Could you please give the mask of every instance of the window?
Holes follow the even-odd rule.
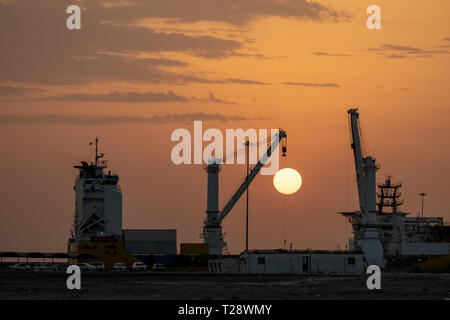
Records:
[[[356,261],[355,257],[348,257],[348,264],[351,265],[355,265]]]
[[[265,257],[258,257],[258,264],[265,264]]]

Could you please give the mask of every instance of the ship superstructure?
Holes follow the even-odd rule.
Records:
[[[356,108],[348,110],[352,140],[351,146],[354,154],[360,210],[352,212],[340,212],[352,226],[353,232],[353,238],[349,240],[349,250],[356,250],[360,249],[364,252],[368,262],[383,266],[390,261],[396,261],[395,257],[404,256],[441,256],[450,254],[450,226],[445,224],[442,217],[411,217],[408,213],[401,210],[402,201],[400,192],[402,185],[398,183],[393,183],[389,175],[384,183],[376,185],[376,172],[379,167],[375,162],[374,158],[368,155],[364,155],[361,146],[359,114]],[[382,258],[380,261],[380,247],[382,251]]]
[[[109,171],[105,173],[107,166],[107,160],[100,160],[104,157],[103,153],[98,154],[98,138],[95,139],[95,162],[88,163],[84,161],[78,166],[73,167],[80,170],[74,186],[76,199],[73,238],[77,241],[90,240],[95,237],[99,237],[103,238],[107,237],[119,240],[122,236],[122,193],[118,184],[119,180],[118,175],[113,174]]]

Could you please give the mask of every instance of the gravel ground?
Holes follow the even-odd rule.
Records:
[[[383,273],[381,280],[381,290],[368,290],[366,286],[367,275],[258,275],[236,274],[180,273],[114,273],[110,272],[82,274],[81,283],[81,290],[68,290],[66,286],[67,275],[63,272],[11,272],[1,271],[0,276],[0,300],[11,299],[174,299],[184,300],[189,299],[258,299],[279,300],[302,299],[437,299],[450,299],[450,274],[425,274]]]

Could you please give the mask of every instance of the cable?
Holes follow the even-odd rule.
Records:
[[[285,195],[283,195],[283,234],[284,244],[284,248],[286,251],[287,233],[287,196]]]
[[[365,140],[365,135],[363,127],[361,124],[361,122],[358,118],[358,126],[359,130],[360,138],[362,149],[362,156],[364,157],[368,157],[366,156],[370,155],[370,150],[369,150]]]
[[[239,149],[237,149],[232,152],[229,153],[223,156],[224,160],[227,160],[231,155],[233,160],[236,159],[238,154],[242,152],[245,152],[245,147]],[[257,148],[260,144],[267,143],[269,140],[269,138],[266,138],[262,140],[258,140],[257,143],[252,144],[249,149],[250,150]],[[271,140],[277,136],[275,135],[272,137],[271,135],[270,138]]]

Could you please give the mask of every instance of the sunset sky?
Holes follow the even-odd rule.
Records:
[[[65,251],[74,212],[74,182],[77,172],[72,166],[94,157],[89,143],[98,135],[101,151],[107,153],[110,169],[119,175],[123,196],[123,228],[177,228],[179,242],[199,242],[206,208],[206,173],[201,165],[173,165],[169,154],[176,143],[170,141],[172,130],[179,128],[193,129],[193,120],[203,120],[204,129],[284,128],[288,136],[288,157],[279,164],[298,170],[303,178],[302,188],[295,195],[283,196],[274,189],[271,176],[257,176],[251,186],[249,244],[251,249],[282,248],[284,235],[295,249],[344,249],[351,234],[349,224],[336,212],[358,209],[355,178],[346,111],[351,107],[359,107],[366,145],[381,167],[377,175],[379,183],[389,174],[403,185],[404,210],[416,216],[420,209],[420,192],[426,192],[425,215],[450,218],[450,72],[450,0],[394,0],[250,0],[99,0],[67,1],[49,0],[29,1],[0,0],[0,251]],[[245,201],[240,200],[222,224],[230,251],[237,254],[245,247]],[[220,175],[220,202],[222,207],[245,176],[245,165],[225,165]],[[78,3],[81,8],[81,30],[67,30],[66,7]],[[368,30],[366,8],[374,3],[381,8],[381,30]]]

